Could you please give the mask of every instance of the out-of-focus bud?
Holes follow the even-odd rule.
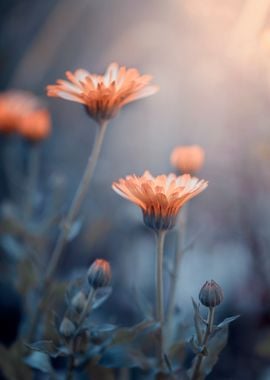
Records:
[[[76,310],[79,313],[81,313],[84,309],[87,303],[87,298],[85,294],[81,291],[79,291],[72,299],[71,304]]]
[[[94,261],[94,262],[90,267],[87,274],[89,284],[95,289],[107,286],[110,284],[111,280],[111,268],[109,262],[105,260],[101,259],[98,259]]]
[[[199,295],[200,302],[205,306],[210,308],[213,307],[217,306],[222,302],[224,297],[222,288],[214,281],[212,280],[210,281],[206,281],[206,282],[201,289]]]
[[[203,148],[197,145],[192,145],[188,146],[179,146],[174,149],[171,154],[170,161],[171,159],[171,164],[183,173],[193,174],[199,170],[203,166],[205,155]]]
[[[60,325],[59,330],[60,334],[66,338],[71,338],[74,333],[76,329],[76,328],[75,324],[69,319],[70,318],[64,317]]]

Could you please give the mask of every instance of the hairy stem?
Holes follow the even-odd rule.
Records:
[[[211,306],[208,310],[207,326],[203,339],[202,346],[205,347],[212,332],[214,321],[215,308]],[[198,354],[196,360],[191,380],[204,380],[204,376],[201,372],[201,366],[204,358],[203,354]]]
[[[163,288],[164,284],[163,283],[163,266],[164,246],[166,231],[157,231],[157,256],[156,261],[157,259],[156,274],[156,318],[160,325],[160,341],[158,347],[159,360],[161,369],[164,369],[164,313],[164,309]]]
[[[42,286],[42,297],[37,307],[29,329],[28,339],[31,340],[34,338],[38,323],[46,307],[45,303],[51,288],[51,281],[59,263],[63,250],[68,239],[71,227],[73,222],[76,217],[87,194],[94,172],[97,163],[104,138],[108,123],[104,121],[99,127],[94,146],[88,161],[86,168],[76,192],[66,217],[63,222],[63,227],[58,238],[45,274]]]

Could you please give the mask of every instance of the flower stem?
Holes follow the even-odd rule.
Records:
[[[163,288],[163,266],[164,246],[166,231],[161,230],[157,232],[157,255],[156,278],[156,318],[160,325],[160,341],[158,345],[159,360],[161,369],[164,369],[164,337],[163,333],[164,325],[164,311]]]
[[[63,228],[58,238],[45,274],[42,289],[43,295],[36,309],[31,322],[29,330],[28,339],[31,340],[34,338],[38,323],[46,307],[46,299],[47,299],[51,289],[51,280],[57,268],[65,245],[67,241],[72,224],[77,215],[86,196],[97,163],[107,127],[108,123],[104,121],[100,126],[95,141],[94,146],[88,161],[86,168],[76,192],[70,208],[63,223]]]
[[[77,331],[80,328],[86,317],[89,312],[90,312],[92,304],[95,294],[95,290],[92,288],[91,288],[87,298],[87,301],[85,306],[81,314],[79,319],[78,324]]]
[[[35,205],[35,199],[37,195],[37,188],[39,172],[40,147],[38,143],[29,143],[29,152],[27,166],[26,192],[27,192],[25,201],[24,202],[24,216],[27,221],[32,217],[33,210],[33,206]]]
[[[68,359],[68,363],[66,376],[66,380],[71,380],[73,379],[73,375],[74,365],[75,359],[74,354],[71,354]]]
[[[87,301],[82,312],[78,321],[77,326],[76,332],[75,332],[71,342],[71,353],[68,359],[68,363],[66,376],[66,380],[72,380],[75,366],[75,362],[74,349],[76,337],[87,315],[91,309],[92,304],[95,294],[95,289],[91,288],[87,298]]]
[[[49,283],[58,265],[64,247],[68,239],[69,233],[73,222],[77,215],[86,196],[99,156],[101,148],[104,138],[107,127],[107,122],[103,122],[100,126],[94,145],[93,150],[90,156],[84,173],[76,192],[70,208],[66,217],[63,223],[63,228],[61,232],[57,241],[50,260],[45,276],[45,281]]]
[[[203,338],[202,347],[205,347],[212,332],[214,321],[215,307],[210,307],[208,310],[207,327]],[[194,368],[192,375],[191,380],[204,380],[204,376],[201,372],[201,367],[203,360],[204,356],[200,352],[197,356]]]
[[[185,238],[186,226],[187,210],[187,206],[186,204],[182,211],[181,218],[179,221],[179,227],[176,238],[177,240],[175,253],[173,267],[171,286],[170,288],[168,306],[167,318],[168,334],[170,337],[172,330],[173,316],[176,304],[177,294],[177,288],[179,283],[179,279],[181,266],[181,262],[183,254],[183,245]]]

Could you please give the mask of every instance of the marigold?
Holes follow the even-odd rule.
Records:
[[[194,173],[198,171],[202,166],[205,158],[205,154],[204,149],[197,145],[191,145],[189,146],[179,146],[174,149],[171,154],[170,160],[172,165],[174,166],[179,170],[184,173]]]
[[[147,171],[140,177],[131,174],[125,178],[113,183],[112,187],[118,194],[139,206],[142,210],[145,224],[149,227],[157,231],[162,230],[167,230],[173,228],[175,224],[177,216],[182,206],[189,200],[197,195],[205,189],[209,185],[206,181],[198,179],[187,174],[178,177],[174,174],[162,175],[154,177]]]
[[[17,132],[26,138],[35,141],[41,140],[47,137],[51,130],[51,122],[49,113],[45,108],[40,99],[28,92],[16,90],[10,90],[0,94],[0,132],[8,133]]]
[[[101,123],[114,117],[123,106],[133,101],[153,94],[158,91],[158,87],[149,84],[152,78],[150,75],[140,75],[137,69],[133,68],[128,69],[124,66],[119,67],[117,63],[111,63],[107,69],[105,75],[100,75],[92,74],[83,69],[79,69],[72,73],[69,71],[66,72],[66,76],[69,81],[63,80],[57,80],[56,84],[47,86],[47,96],[58,97],[83,104],[86,108],[90,116],[99,123]]]

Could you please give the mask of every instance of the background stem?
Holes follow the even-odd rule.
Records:
[[[180,272],[185,240],[186,227],[187,211],[187,205],[182,209],[177,227],[177,235],[176,239],[177,239],[176,247],[172,272],[172,277],[169,295],[168,307],[167,316],[167,327],[168,335],[170,338],[173,328],[173,319],[175,308],[177,303],[176,298],[177,300],[177,290],[179,282]]]
[[[158,347],[159,358],[161,369],[164,369],[164,337],[163,333],[164,325],[164,311],[163,288],[163,266],[164,246],[166,231],[157,231],[157,256],[156,261],[157,259],[156,276],[156,318],[160,325],[160,341]]]
[[[38,143],[29,143],[29,150],[27,166],[26,181],[26,196],[24,199],[24,217],[28,222],[31,218],[34,210],[35,202],[37,195],[38,187],[39,167],[40,151],[40,147]]]

